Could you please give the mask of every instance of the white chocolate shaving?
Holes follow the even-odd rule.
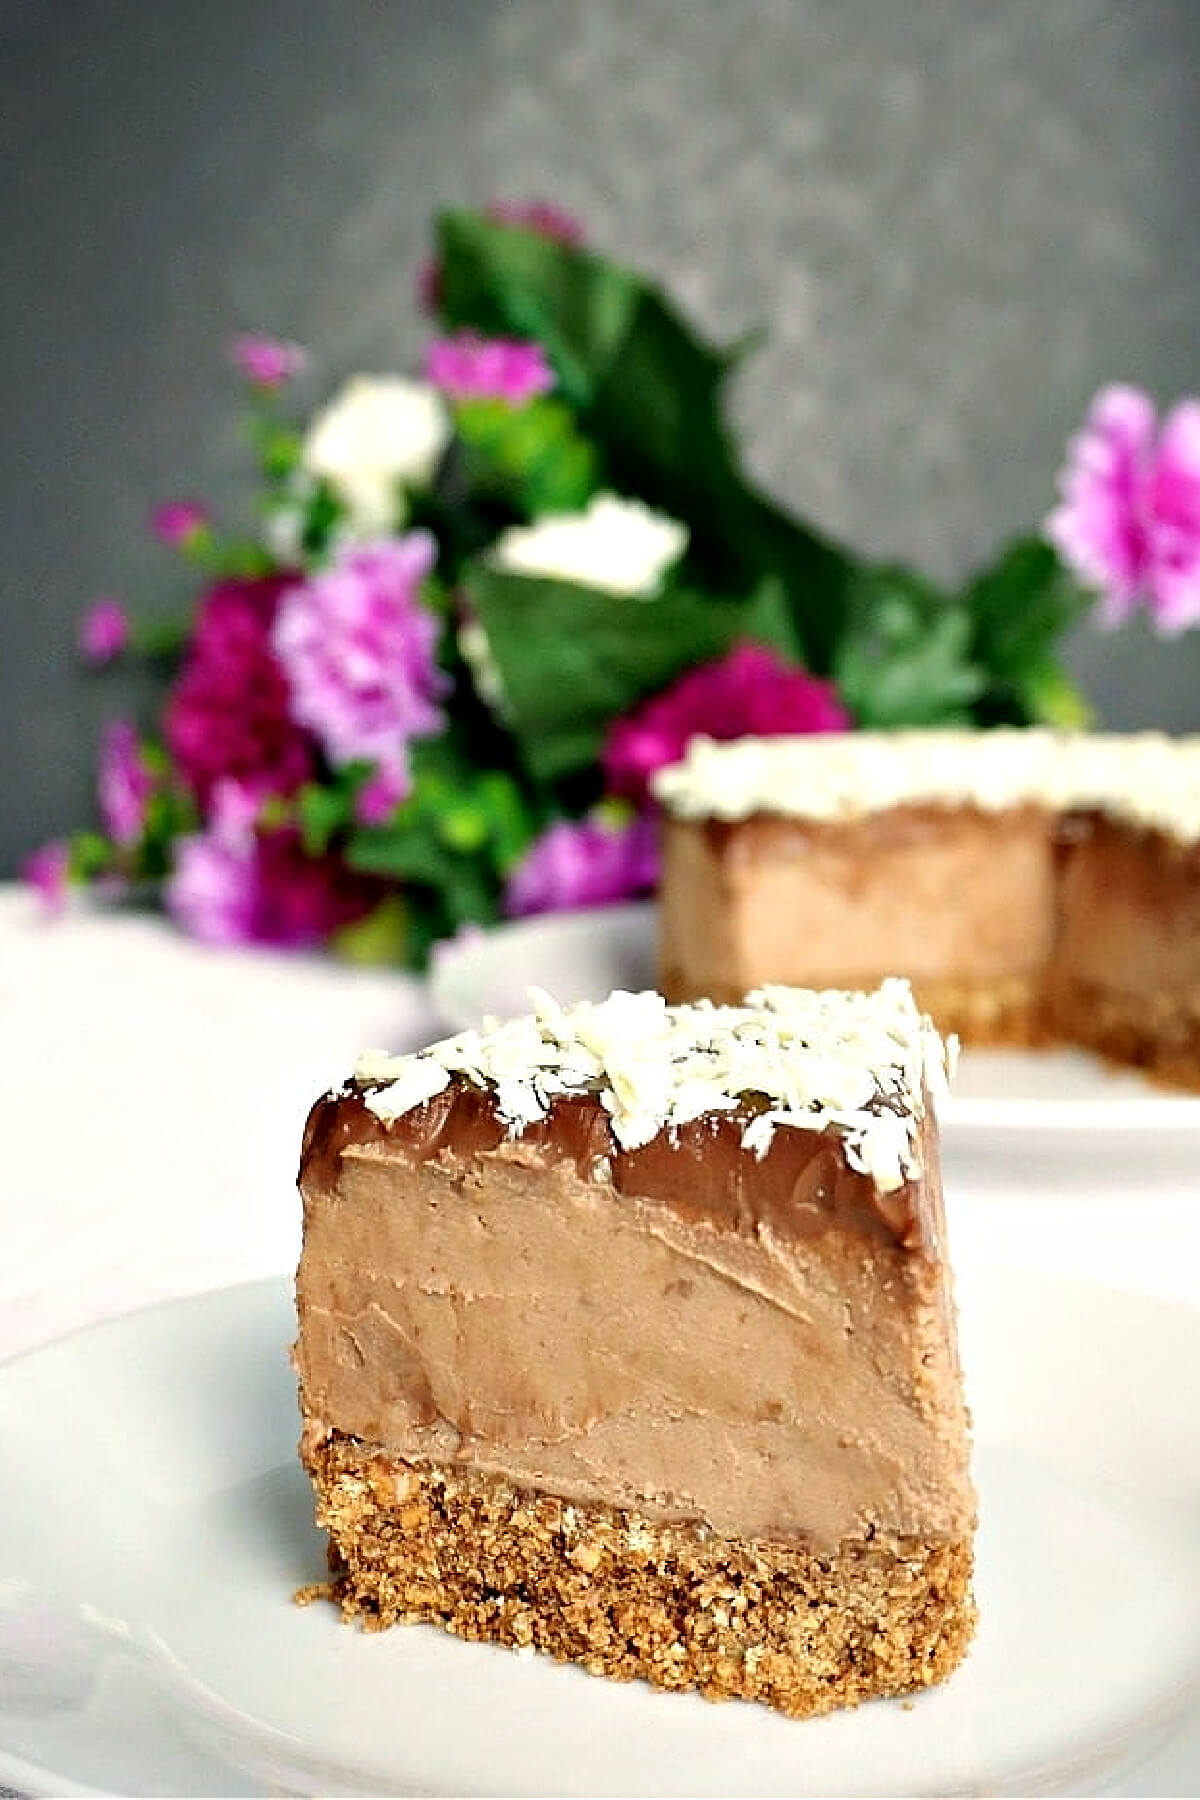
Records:
[[[849,1165],[871,1176],[882,1191],[893,1190],[918,1171],[918,1129],[929,1093],[936,1101],[944,1090],[953,1053],[917,1009],[907,982],[894,978],[872,993],[766,987],[751,994],[743,1006],[669,1005],[655,992],[615,992],[602,1002],[562,1007],[549,995],[534,991],[532,1014],[481,1030],[468,1030],[414,1054],[391,1058],[372,1051],[355,1070],[367,1107],[385,1122],[399,1117],[443,1090],[453,1074],[493,1091],[499,1113],[514,1135],[545,1116],[557,1095],[592,1092],[609,1112],[616,1141],[629,1150],[699,1117],[732,1109],[746,1096],[766,1103],[744,1127],[743,1144],[761,1158],[778,1128],[834,1129],[844,1138]]]
[[[682,762],[660,771],[653,781],[655,795],[675,817],[733,821],[758,813],[822,821],[849,820],[904,804],[971,805],[992,812],[1029,802],[1057,811],[1091,807],[1133,824],[1156,829],[1183,842],[1200,841],[1200,736],[1173,738],[1157,733],[1111,735],[1011,729],[983,731],[913,731],[750,738],[721,743],[694,738]]]

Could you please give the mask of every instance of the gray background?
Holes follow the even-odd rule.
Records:
[[[411,294],[432,208],[500,195],[552,197],[584,216],[595,244],[654,270],[713,335],[769,323],[769,346],[740,378],[734,403],[753,469],[777,494],[864,549],[955,577],[1047,510],[1064,440],[1101,381],[1132,378],[1167,402],[1197,382],[1199,5],[1186,0],[585,0],[342,0],[2,0],[3,459],[0,630],[0,870],[37,842],[90,818],[93,741],[99,721],[144,698],[130,678],[86,679],[72,655],[78,611],[96,592],[118,592],[140,611],[183,606],[187,583],[144,528],[153,501],[182,492],[236,509],[244,461],[223,346],[237,328],[273,329],[313,346],[322,387],[352,369],[405,368],[424,340]],[[1070,659],[1108,724],[1200,727],[1200,635],[1165,646],[1140,629],[1107,638],[1083,629]]]

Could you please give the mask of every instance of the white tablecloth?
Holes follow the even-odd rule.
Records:
[[[187,940],[160,918],[79,907],[59,921],[45,921],[26,892],[10,886],[0,898],[0,1358],[72,1329],[156,1301],[295,1268],[300,1217],[294,1183],[303,1119],[316,1094],[343,1078],[362,1047],[411,1048],[442,1029],[423,983],[405,974],[354,970],[325,959],[209,949]],[[1159,1147],[1122,1138],[1109,1145],[948,1142],[947,1189],[955,1254],[1031,1264],[1200,1302],[1200,1139],[1188,1136]]]
[[[213,949],[191,943],[158,917],[77,907],[60,920],[44,920],[26,892],[10,886],[0,898],[0,1358],[75,1328],[156,1301],[295,1268],[300,1218],[294,1183],[303,1123],[310,1101],[349,1072],[358,1049],[369,1046],[413,1047],[438,1029],[423,983],[401,973],[355,970],[325,958]]]

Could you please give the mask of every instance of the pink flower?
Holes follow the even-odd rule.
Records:
[[[21,878],[36,892],[43,910],[49,915],[58,915],[64,910],[67,895],[70,861],[69,847],[65,842],[55,841],[46,844],[25,858],[21,866]]]
[[[120,655],[126,647],[129,639],[129,625],[127,616],[121,604],[112,597],[104,597],[93,602],[84,615],[79,628],[78,641],[80,652],[86,660],[96,665],[108,663]]]
[[[541,344],[507,339],[487,339],[468,329],[434,341],[426,351],[425,378],[456,401],[473,398],[496,398],[515,408],[552,389],[556,380]]]
[[[1156,421],[1153,405],[1146,395],[1131,387],[1111,386],[1096,395],[1083,429],[1068,446],[1068,460],[1059,479],[1061,503],[1046,521],[1045,532],[1065,562],[1086,585],[1098,587],[1103,595],[1102,611],[1106,623],[1116,624],[1127,615],[1137,600],[1148,567],[1143,516],[1146,479],[1152,455]]]
[[[168,700],[165,719],[166,743],[182,777],[204,810],[217,783],[226,779],[255,784],[256,792],[290,794],[315,772],[316,746],[291,717],[288,679],[271,649],[271,636],[281,595],[293,578],[287,575],[251,580],[228,579],[212,588],[205,598],[197,620],[185,665]]]
[[[159,506],[152,515],[152,529],[160,540],[174,548],[185,547],[208,527],[209,519],[207,509],[198,502],[181,500],[168,502]]]
[[[376,826],[387,822],[407,793],[408,783],[394,767],[384,767],[377,770],[366,782],[357,795],[355,812],[358,822],[365,826]]]
[[[1072,439],[1059,481],[1060,503],[1045,521],[1044,532],[1073,574],[1085,585],[1098,590],[1100,622],[1112,627],[1124,621],[1140,604],[1146,606],[1161,632],[1170,635],[1200,621],[1200,402],[1184,401],[1159,426],[1153,403],[1142,391],[1128,386],[1110,386],[1096,396],[1081,431]]]
[[[177,921],[195,937],[213,944],[261,944],[290,949],[313,948],[368,911],[381,895],[380,883],[347,870],[335,857],[306,858],[294,828],[257,832],[252,821],[259,808],[253,795],[236,783],[225,782],[215,792],[210,829],[178,841],[175,868],[165,887],[166,904]]]
[[[98,781],[100,808],[106,831],[118,845],[129,847],[137,843],[143,834],[147,804],[154,787],[154,778],[144,761],[134,727],[128,721],[117,721],[107,727],[102,737]]]
[[[718,661],[696,667],[610,728],[602,758],[608,789],[643,806],[649,800],[649,779],[659,769],[679,761],[692,737],[701,733],[717,739],[840,731],[852,724],[832,685],[784,662],[774,651],[754,643],[742,643]]]
[[[504,911],[511,916],[604,905],[651,890],[658,876],[657,826],[652,816],[644,813],[623,824],[614,824],[596,815],[580,821],[556,821],[536,840],[511,875],[504,896]]]
[[[419,601],[419,587],[433,566],[437,549],[431,533],[415,530],[401,537],[348,547],[332,565],[284,593],[272,634],[272,645],[290,685],[292,718],[310,730],[336,765],[365,759],[389,776],[400,795],[408,788],[407,747],[410,740],[439,731],[444,717],[437,703],[448,685],[434,663],[439,621]]]
[[[486,206],[486,215],[492,222],[522,227],[549,239],[571,246],[582,244],[586,231],[581,221],[552,202],[541,200],[522,201],[495,199]]]
[[[300,345],[257,334],[243,334],[234,338],[229,349],[230,358],[236,368],[255,386],[273,390],[285,384],[303,371],[307,363],[307,354]]]
[[[1147,525],[1151,571],[1148,584],[1151,608],[1160,632],[1171,636],[1200,622],[1200,400],[1180,403],[1164,421],[1148,486]]]

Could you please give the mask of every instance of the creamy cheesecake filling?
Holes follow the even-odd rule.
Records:
[[[833,1133],[778,1130],[761,1160],[741,1143],[741,1117],[700,1120],[634,1151],[622,1151],[595,1097],[560,1102],[544,1126],[509,1137],[491,1096],[462,1082],[385,1126],[356,1093],[320,1102],[309,1124],[304,1161],[305,1250],[297,1288],[302,1329],[296,1357],[313,1441],[333,1427],[406,1459],[475,1468],[576,1501],[605,1501],[653,1517],[700,1521],[726,1532],[827,1546],[880,1529],[947,1540],[968,1532],[973,1517],[950,1301],[939,1251],[940,1197],[933,1174],[882,1196],[868,1177],[847,1168]]]
[[[991,981],[1002,977],[1040,981],[1052,952],[1055,909],[1055,842],[1051,818],[1041,807],[1023,806],[1000,816],[973,807],[937,808],[926,805],[820,824],[780,815],[757,814],[738,824],[667,818],[664,839],[662,967],[686,983],[695,970],[695,989],[721,996],[742,993],[764,981],[871,988],[900,969],[917,986],[929,981]]]

